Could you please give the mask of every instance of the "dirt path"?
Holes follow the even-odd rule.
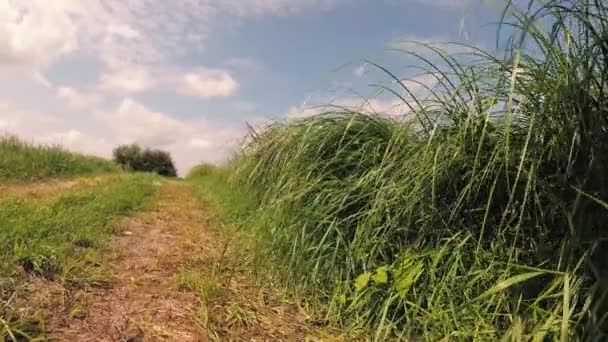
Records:
[[[122,235],[115,238],[110,259],[114,281],[111,287],[91,289],[65,289],[59,286],[33,284],[32,294],[45,315],[46,332],[51,340],[70,341],[301,341],[306,339],[301,317],[293,307],[273,299],[272,295],[253,287],[250,280],[226,255],[228,245],[222,237],[204,224],[206,215],[192,195],[189,187],[186,183],[169,182],[161,187],[158,202],[154,209],[125,220]]]

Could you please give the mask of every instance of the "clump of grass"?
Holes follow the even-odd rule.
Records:
[[[219,281],[216,277],[207,275],[202,273],[186,269],[181,269],[178,273],[176,279],[176,284],[179,291],[190,291],[196,293],[200,298],[206,302],[211,302],[221,296],[221,286]]]
[[[241,192],[248,188],[253,199],[247,202],[256,206],[253,223],[259,263],[293,289],[327,304],[327,318],[350,327],[367,329],[373,339],[476,340],[556,340],[601,338],[606,336],[606,276],[605,247],[607,211],[597,202],[608,198],[605,176],[608,171],[608,44],[608,10],[601,0],[532,2],[525,12],[508,3],[502,23],[512,34],[503,59],[477,49],[462,58],[451,56],[433,46],[425,45],[440,63],[412,52],[436,79],[438,84],[425,99],[413,99],[404,81],[378,65],[398,88],[384,87],[385,91],[400,96],[412,110],[405,120],[341,110],[293,122],[273,124],[254,136],[234,163],[232,185]]]
[[[0,136],[0,179],[17,180],[29,180],[42,179],[56,177],[65,177],[117,171],[119,169],[111,162],[101,158],[86,156],[69,152],[58,146],[49,146],[35,145],[22,141],[15,137],[4,137]]]

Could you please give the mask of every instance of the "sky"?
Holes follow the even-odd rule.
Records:
[[[418,49],[411,41],[436,42],[455,41],[490,49],[495,43],[495,22],[500,12],[499,6],[474,0],[28,0],[0,0],[0,134],[11,134],[36,143],[59,144],[70,150],[109,158],[116,145],[135,142],[147,147],[163,149],[171,153],[181,174],[200,162],[222,162],[231,156],[247,133],[247,124],[260,128],[272,120],[284,120],[315,114],[317,104],[331,103],[346,106],[364,106],[366,110],[399,113],[398,101],[387,97],[371,97],[379,83],[390,82],[390,78],[367,61],[383,65],[405,81],[415,91],[423,84],[432,85],[434,79],[412,67],[416,62],[393,48]]]

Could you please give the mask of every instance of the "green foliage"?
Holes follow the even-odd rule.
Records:
[[[29,274],[44,277],[74,286],[106,286],[111,279],[108,272],[102,265],[99,251],[117,227],[114,220],[119,216],[128,214],[142,207],[155,192],[154,177],[146,175],[123,175],[112,178],[112,182],[96,188],[85,191],[71,191],[52,198],[44,199],[29,199],[21,197],[7,197],[0,199],[0,304],[3,308],[0,312],[0,338],[8,340],[11,334],[21,338],[33,332],[28,332],[18,326],[26,321],[11,301],[19,292],[19,288]]]
[[[64,177],[109,172],[118,170],[114,164],[109,161],[99,158],[81,155],[68,152],[60,147],[54,146],[45,146],[28,144],[14,137],[0,137],[0,179],[19,180],[27,180],[42,179],[54,177]]]
[[[343,110],[288,123],[276,123],[254,135],[223,180],[234,189],[247,189],[256,208],[251,222],[259,263],[295,291],[303,290],[328,305],[327,318],[351,327],[368,329],[375,340],[395,339],[430,340],[553,340],[602,338],[606,332],[606,245],[608,214],[600,204],[608,198],[608,93],[608,10],[600,0],[531,3],[528,11],[519,11],[510,1],[501,25],[513,33],[502,59],[479,50],[462,57],[448,55],[434,46],[426,46],[435,58],[405,51],[418,59],[438,81],[428,98],[407,102],[416,104],[406,118],[398,119]],[[400,96],[412,95],[400,78],[377,66],[390,77],[397,89],[382,88]]]
[[[152,172],[163,176],[172,177],[177,177],[177,171],[173,163],[171,155],[167,152],[159,150],[149,149],[142,149],[138,144],[133,144],[129,145],[122,145],[113,150],[114,161],[118,164],[124,166],[127,170],[145,172]]]
[[[4,273],[0,274],[6,276],[19,264],[25,271],[32,272],[51,278],[62,276],[66,259],[77,257],[80,251],[99,246],[112,232],[111,222],[114,217],[128,213],[140,207],[155,189],[149,176],[121,176],[113,179],[112,183],[104,184],[103,188],[97,188],[85,191],[70,192],[53,198],[37,200],[11,197],[0,199],[0,258],[3,262]]]
[[[193,168],[188,174],[186,180],[192,184],[196,195],[199,199],[212,205],[215,210],[219,211],[222,219],[231,225],[236,226],[241,226],[247,223],[255,210],[257,204],[252,190],[246,185],[235,187],[231,186],[230,178],[234,172],[233,165],[219,167],[206,164],[201,164]]]
[[[191,179],[197,178],[201,178],[214,175],[219,169],[217,166],[211,164],[203,163],[198,165],[197,165],[190,170],[186,178]]]

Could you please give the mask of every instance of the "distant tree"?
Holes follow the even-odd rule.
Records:
[[[131,144],[129,145],[121,145],[114,149],[113,154],[115,162],[129,170],[134,171],[149,172],[153,172],[163,176],[173,177],[177,177],[177,171],[174,165],[171,155],[166,151],[151,149],[142,149],[138,144]]]
[[[142,150],[140,146],[136,144],[131,144],[129,145],[121,145],[114,149],[113,153],[114,161],[118,164],[124,167],[129,170],[135,171],[140,168]]]

